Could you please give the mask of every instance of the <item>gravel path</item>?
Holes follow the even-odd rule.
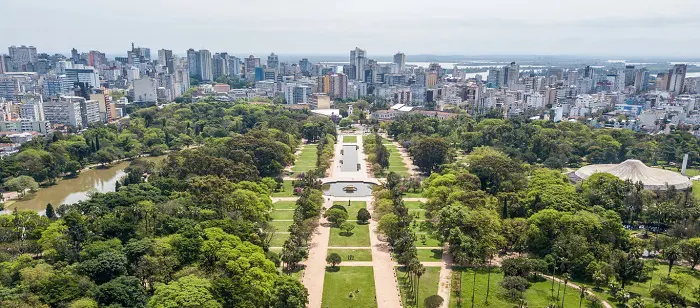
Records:
[[[319,226],[312,237],[309,249],[309,256],[307,260],[303,262],[306,266],[302,281],[309,293],[309,303],[308,307],[313,308],[320,308],[322,303],[323,285],[325,276],[326,264],[326,258],[330,234],[330,226],[325,218],[321,217]],[[325,209],[331,207],[333,203],[332,199],[326,198],[324,205]]]

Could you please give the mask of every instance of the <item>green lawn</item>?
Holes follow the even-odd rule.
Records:
[[[341,234],[343,231],[338,228],[333,227],[331,230],[329,245],[331,247],[370,247],[369,229],[369,225],[356,224],[356,228],[352,231],[352,235]]]
[[[422,195],[422,191],[412,192],[414,191],[410,190],[406,192],[403,195],[404,198],[419,198],[423,197]]]
[[[475,293],[475,306],[480,307],[517,307],[517,302],[511,299],[500,285],[503,275],[498,268],[493,268],[491,275],[490,286],[489,305],[485,304],[488,277],[486,269],[480,270],[477,273]],[[453,308],[459,307],[458,302],[460,299],[462,303],[461,307],[470,307],[473,282],[473,269],[467,269],[453,268],[453,284],[449,307]],[[531,282],[529,288],[524,292],[523,296],[527,303],[527,308],[545,308],[551,301],[551,291],[552,283],[548,280],[544,280],[537,282]],[[565,307],[579,307],[580,292],[570,287],[566,287]],[[455,291],[459,287],[454,284],[458,281],[461,273],[461,291],[459,296]],[[558,284],[554,284],[554,293],[556,298]],[[583,302],[583,307],[587,307],[588,302],[585,298]],[[564,287],[562,283],[560,295],[564,294]],[[561,295],[558,302],[561,303]]]
[[[296,207],[296,201],[278,201],[273,204],[273,208],[276,209],[295,209]]]
[[[272,193],[272,197],[294,197],[293,193],[292,180],[284,180],[283,183],[283,187],[280,191]]]
[[[442,255],[442,249],[417,249],[417,253],[419,261],[424,262],[432,262],[441,261]]]
[[[357,143],[357,136],[343,136],[343,143]]]
[[[271,246],[269,247],[282,247],[289,236],[289,233],[275,233],[269,245]]]
[[[414,215],[415,219],[418,220],[425,220],[425,210],[419,209],[409,209],[409,214]]]
[[[337,253],[341,256],[343,261],[372,261],[371,249],[366,249],[328,249],[328,254]],[[353,256],[352,260],[349,259],[348,256]],[[342,267],[342,262],[341,265]]]
[[[693,185],[692,188],[692,192],[695,198],[700,198],[700,181],[692,181]]]
[[[344,207],[347,211],[348,213],[348,220],[356,220],[358,211],[362,208],[366,208],[366,202],[364,201],[352,201],[350,202],[350,206],[348,206],[348,202],[337,201],[333,203],[335,204],[333,205],[340,205]]]
[[[642,297],[648,307],[655,307],[650,296],[650,284],[652,288],[661,282],[661,278],[667,277],[668,273],[668,264],[657,264],[654,269],[651,280],[630,282],[627,284],[626,289],[632,297]],[[691,280],[688,287],[681,290],[681,294],[688,300],[693,301],[692,291],[693,287],[700,285],[700,270],[693,271],[688,267],[678,266],[674,266],[672,272],[676,274],[687,274]],[[615,301],[611,294],[607,293],[608,289],[604,287],[604,290],[594,290],[594,285],[587,282],[576,282],[574,283],[588,285],[593,290],[602,298],[613,304]],[[650,267],[652,266],[652,262],[647,260],[646,265]],[[670,288],[675,290],[675,286]]]
[[[404,201],[404,205],[410,210],[411,209],[421,209],[422,202],[418,201]]]
[[[343,267],[341,265],[337,271],[326,271],[325,275],[322,302],[321,307],[344,308],[359,307],[366,308],[377,307],[375,291],[375,285],[373,271],[373,267]]]
[[[418,294],[418,307],[424,307],[424,299],[432,295],[437,295],[439,283],[440,267],[425,267],[425,272],[420,278]],[[408,291],[410,287],[408,278],[403,267],[399,267],[396,274],[398,279],[401,292],[402,301],[404,307],[409,307],[409,305],[414,303],[411,299],[409,302],[409,297]],[[410,306],[411,308],[416,306]]]
[[[441,246],[440,242],[425,232],[416,232],[416,240],[414,243],[416,247],[437,247]],[[422,239],[423,235],[425,238],[425,240]]]
[[[292,210],[274,210],[270,215],[273,220],[293,220],[294,215],[294,211]]]
[[[276,228],[276,232],[287,232],[289,228],[289,226],[294,222],[292,221],[271,221],[268,223]]]
[[[317,146],[314,144],[307,144],[309,145],[304,145],[301,152],[291,170],[295,173],[302,173],[307,172],[312,169],[316,168],[317,156]]]

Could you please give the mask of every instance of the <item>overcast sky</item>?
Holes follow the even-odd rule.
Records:
[[[446,54],[461,55],[528,54],[568,55],[700,57],[700,0],[365,0],[62,0],[0,0],[0,46],[19,45],[35,45],[40,52],[68,54],[73,46],[81,51],[97,50],[111,54],[124,54],[132,41],[138,46],[149,47],[154,51],[161,48],[173,49],[176,54],[183,55],[187,48],[204,49],[219,52],[266,54],[273,51],[279,54],[346,54],[356,46],[367,50],[369,56],[392,54],[399,50],[408,54]]]

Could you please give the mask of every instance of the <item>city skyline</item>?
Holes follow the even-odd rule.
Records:
[[[7,3],[2,5],[13,13],[0,21],[0,45],[34,44],[41,51],[65,53],[74,47],[80,50],[100,50],[108,54],[122,54],[125,45],[133,41],[142,46],[172,49],[179,55],[189,48],[242,53],[265,54],[273,51],[279,54],[341,55],[355,46],[368,50],[370,56],[391,55],[399,49],[408,55],[424,54],[447,55],[568,55],[697,58],[695,51],[700,47],[700,23],[692,14],[700,10],[700,2],[684,0],[670,0],[661,7],[650,1],[571,1],[564,3],[548,0],[491,4],[444,1],[433,6],[434,12],[427,13],[423,2],[379,3],[359,1],[333,15],[341,6],[313,0],[290,3],[249,3],[237,6],[228,2],[216,0],[200,2],[195,6],[183,1],[159,2],[138,2],[125,0],[119,6],[76,0],[69,6],[48,1],[33,0],[34,5]],[[38,23],[26,23],[23,18],[29,15],[37,17]],[[73,33],[70,38],[52,33]],[[76,10],[84,4],[90,11]],[[20,23],[26,31],[16,31]],[[45,31],[50,26],[53,31]]]

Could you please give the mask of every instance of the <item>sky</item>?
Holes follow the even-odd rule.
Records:
[[[97,50],[113,55],[125,54],[131,43],[156,50],[166,48],[181,56],[190,48],[238,54],[270,54],[346,55],[357,46],[366,50],[369,57],[396,53],[450,55],[570,55],[583,56],[700,58],[700,1],[692,0],[392,0],[160,0],[0,0],[0,46],[35,45],[39,52],[69,54],[73,46],[80,51]]]

